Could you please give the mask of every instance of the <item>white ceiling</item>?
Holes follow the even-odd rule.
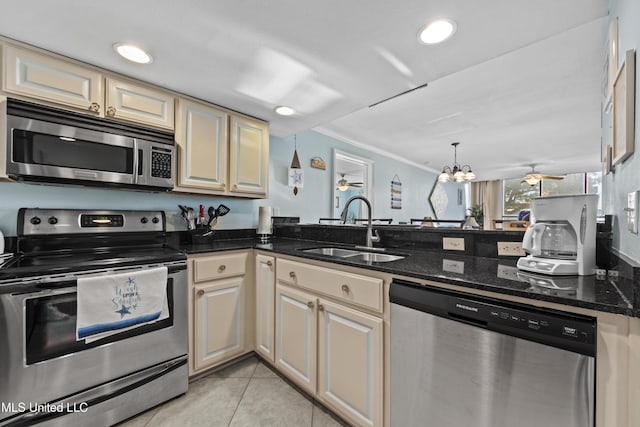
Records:
[[[600,169],[600,81],[607,0],[454,0],[348,1],[252,0],[234,1],[174,0],[89,2],[85,0],[4,0],[0,28],[2,34],[270,121],[272,134],[286,136],[312,128],[329,135],[382,150],[418,164],[438,169],[454,160],[450,142],[459,141],[458,160],[470,164],[480,179],[506,178],[524,175],[534,162],[541,173],[563,173]],[[440,16],[454,19],[459,27],[453,38],[439,45],[428,46],[417,43],[416,34],[425,23]],[[151,65],[142,66],[128,63],[114,54],[111,44],[122,41],[136,42],[156,58]],[[289,105],[301,112],[293,117],[279,117],[272,111],[276,105]],[[370,108],[371,104],[426,83],[426,87]]]

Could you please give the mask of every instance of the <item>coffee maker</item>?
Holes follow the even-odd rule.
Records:
[[[596,221],[596,215],[598,195],[592,194],[571,195],[540,197],[532,199],[531,203],[532,225],[526,230],[523,240],[523,248],[529,255],[518,260],[517,267],[522,270],[552,275],[590,275],[595,273]]]

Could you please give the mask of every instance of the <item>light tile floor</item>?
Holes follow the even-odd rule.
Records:
[[[202,426],[211,427],[254,427],[259,426],[290,427],[336,427],[345,426],[322,408],[316,405],[307,397],[296,390],[257,358],[251,357],[222,370],[190,383],[188,392],[184,395],[149,410],[119,425],[118,427],[157,427],[161,426],[198,427]]]

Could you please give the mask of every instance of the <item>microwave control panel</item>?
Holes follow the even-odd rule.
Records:
[[[151,176],[157,178],[161,178],[172,179],[172,157],[170,151],[164,152],[159,150],[154,147],[151,153]]]

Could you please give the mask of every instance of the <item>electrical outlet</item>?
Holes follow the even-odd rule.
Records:
[[[526,255],[522,247],[522,242],[497,242],[497,248],[498,256],[524,256]]]
[[[442,241],[443,245],[443,250],[465,251],[465,247],[464,238],[455,238],[443,237]]]

